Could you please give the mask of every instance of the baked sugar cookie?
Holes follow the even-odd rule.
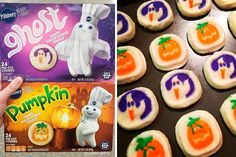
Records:
[[[212,4],[211,0],[177,0],[177,6],[179,10],[184,16],[192,18],[193,17],[199,17],[207,14],[211,9],[211,4]]]
[[[119,96],[117,102],[118,100],[118,124],[123,128],[127,130],[135,130],[140,129],[145,127],[154,121],[159,111],[159,108],[157,100],[154,94],[150,89],[143,87],[139,87],[126,92]]]
[[[150,53],[152,58],[152,60],[156,68],[165,71],[167,71],[180,68],[181,67],[187,63],[188,57],[188,53],[186,48],[181,38],[176,35],[172,34],[165,34],[153,40],[149,48]]]
[[[178,121],[175,128],[175,132],[177,141],[184,154],[189,157],[206,157],[211,155],[215,153],[219,150],[222,145],[223,141],[222,133],[220,128],[216,120],[211,114],[206,111],[197,110],[184,115]]]
[[[210,85],[217,89],[228,89],[236,86],[236,56],[234,53],[226,51],[221,51],[219,52],[215,52],[212,56],[208,58],[204,64],[204,69],[203,67],[204,74],[206,79]]]
[[[187,107],[197,102],[200,98],[202,94],[202,88],[200,83],[198,79],[195,74],[191,71],[187,70],[175,70],[170,72],[165,75],[164,76],[161,81],[161,92],[164,100],[167,105],[172,108],[178,109]]]
[[[236,8],[236,0],[214,0],[217,5],[218,6],[223,9],[229,10],[232,9]]]
[[[234,12],[231,12],[228,18],[229,27],[234,36],[235,38],[236,36],[236,19],[235,21],[236,17],[236,11],[232,11]],[[236,3],[236,0],[235,1]]]
[[[130,40],[134,37],[135,33],[135,24],[131,18],[126,14],[120,11],[118,11],[117,14],[117,38],[118,44],[121,43],[126,42]]]
[[[231,95],[225,100],[220,109],[221,114],[224,120],[224,121],[230,130],[235,136],[236,134],[236,94],[233,94]]]
[[[167,27],[173,22],[174,18],[172,10],[170,6],[166,1],[162,0],[152,0],[144,3],[138,8],[137,13],[137,18],[139,23],[146,28],[150,29],[151,30],[157,31],[165,29]]]
[[[192,48],[197,52],[201,54],[207,54],[211,53],[220,49],[225,45],[226,39],[224,31],[220,25],[218,24],[213,20],[209,18],[205,18],[207,19],[204,19],[194,23],[189,29],[187,34],[188,40]]]
[[[118,47],[117,52],[118,59],[117,60],[117,78],[118,84],[122,84],[129,83],[135,81],[139,79],[145,74],[147,67],[145,58],[143,54],[140,50],[135,47],[131,46],[125,46],[121,47]]]
[[[43,121],[38,121],[34,123],[29,127],[28,132],[28,137],[30,141],[34,144],[39,146],[43,146],[49,144],[52,140],[54,136],[54,132],[52,126],[49,124]]]
[[[46,44],[41,44],[36,46],[31,50],[29,58],[31,63],[33,67],[41,71],[44,71],[49,70],[54,67],[57,61],[57,54],[55,50],[50,46]]]
[[[162,132],[155,130],[149,130],[151,131],[146,131],[140,134],[133,139],[129,145],[128,149],[127,150],[127,157],[172,157],[171,147],[167,138]]]

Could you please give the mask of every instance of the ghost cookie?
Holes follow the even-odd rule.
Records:
[[[152,0],[144,3],[140,6],[139,7],[137,11],[137,18],[139,23],[146,28],[150,29],[151,30],[157,31],[165,29],[167,27],[173,22],[174,18],[172,10],[170,6],[166,1],[162,0]]]
[[[147,68],[146,67],[146,61],[144,56],[142,52],[138,49],[132,46],[125,46],[121,47],[118,47],[117,52],[117,58],[118,56],[117,63],[117,78],[118,84],[123,84],[132,82],[137,80],[141,78],[145,73]]]
[[[228,18],[228,21],[229,27],[235,38],[236,36],[236,19],[235,21],[236,17],[236,11],[232,11],[234,12],[231,12]]]
[[[176,139],[185,156],[190,157],[206,157],[211,155],[215,153],[219,150],[222,145],[223,141],[222,133],[220,128],[215,118],[209,113],[205,111],[197,110],[184,115],[178,121],[175,128]]]
[[[49,144],[52,140],[54,136],[54,132],[52,126],[49,124],[43,121],[39,121],[34,123],[29,127],[28,132],[28,137],[30,141],[34,144],[39,146],[43,146]]]
[[[230,130],[235,136],[236,134],[236,94],[233,94],[229,96],[223,103],[220,109],[220,111],[224,121]]]
[[[117,102],[118,100],[118,116],[117,120],[119,125],[123,128],[127,130],[135,130],[140,129],[145,127],[154,121],[159,111],[159,108],[157,100],[154,94],[150,89],[142,87],[139,87],[126,92],[119,96]]]
[[[167,71],[180,68],[181,67],[187,63],[188,57],[188,53],[186,48],[181,38],[176,35],[172,34],[165,34],[153,40],[150,45],[149,49],[151,56],[153,62],[156,68],[160,70]]]
[[[149,130],[151,131],[146,131],[140,134],[133,139],[129,145],[127,151],[127,157],[172,157],[171,147],[169,142],[167,138],[162,132],[155,130]]]
[[[187,17],[193,18],[195,17],[199,17],[207,14],[211,9],[211,4],[212,4],[211,0],[176,0],[177,6],[182,15],[186,16]]]
[[[226,39],[224,31],[220,25],[218,24],[213,20],[209,18],[205,18],[207,19],[204,19],[194,23],[189,29],[187,34],[188,40],[191,46],[194,50],[200,54],[207,54],[211,53],[220,49],[225,45]]]
[[[29,58],[31,63],[33,67],[41,71],[44,71],[49,70],[54,67],[57,61],[57,54],[55,50],[50,46],[45,44],[42,44],[35,47],[31,50]]]
[[[175,70],[170,72],[165,75],[164,76],[161,81],[161,92],[164,100],[167,105],[172,108],[178,109],[187,107],[197,102],[200,98],[202,94],[202,88],[200,83],[198,79],[195,74],[191,71],[187,70]]]
[[[236,86],[236,56],[234,53],[226,51],[222,51],[218,52],[215,52],[212,56],[208,58],[204,64],[203,70],[206,79],[210,85],[217,89],[228,89]]]
[[[236,7],[236,0],[214,0],[218,7],[219,7],[226,10],[235,9]]]
[[[126,14],[120,11],[118,11],[117,14],[117,40],[118,44],[121,43],[126,42],[130,40],[134,37],[135,33],[135,24],[131,18]]]

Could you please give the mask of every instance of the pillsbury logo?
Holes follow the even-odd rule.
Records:
[[[16,11],[12,8],[6,7],[2,9],[0,13],[0,17],[1,21],[2,21],[7,24],[11,24],[15,22],[17,15]]]

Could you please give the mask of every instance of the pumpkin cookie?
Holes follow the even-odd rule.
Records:
[[[204,19],[194,23],[190,28],[187,34],[188,40],[192,48],[197,52],[201,54],[207,54],[211,53],[220,49],[225,45],[226,39],[224,31],[220,25],[218,24],[213,20],[209,18],[205,18],[207,19]]]
[[[221,114],[224,120],[224,121],[230,130],[235,136],[236,134],[236,94],[233,94],[231,95],[225,100],[220,109]]]
[[[199,17],[207,14],[211,9],[211,4],[212,4],[211,0],[176,0],[177,6],[179,10],[184,16],[192,18],[193,17]]]
[[[29,58],[31,63],[33,67],[41,71],[44,71],[49,70],[55,66],[57,61],[57,54],[55,50],[50,46],[46,44],[42,44],[37,46],[36,46],[31,50]]]
[[[126,42],[130,40],[134,37],[135,33],[135,24],[131,18],[126,14],[120,11],[118,11],[117,14],[117,40],[118,44],[121,43]]]
[[[218,6],[223,9],[224,9],[228,10],[236,8],[236,1],[234,0],[214,0],[217,5]]]
[[[212,56],[208,58],[204,64],[203,70],[206,79],[210,85],[217,89],[228,89],[236,86],[236,56],[234,53],[226,51],[222,51],[218,52],[215,52]]]
[[[153,62],[157,69],[164,70],[162,71],[167,71],[180,68],[181,67],[187,63],[188,57],[188,53],[186,48],[181,38],[176,35],[172,34],[165,34],[153,40],[151,44],[149,49],[152,59]]]
[[[236,17],[236,11],[232,11],[234,12],[231,12],[228,18],[229,27],[234,36],[235,38],[236,36],[236,19],[235,21]]]
[[[54,132],[52,126],[49,124],[43,121],[39,121],[34,123],[29,127],[28,132],[28,137],[30,141],[34,144],[39,146],[43,146],[49,144],[52,140],[54,136]]]
[[[154,94],[150,89],[142,87],[139,87],[126,92],[119,96],[117,101],[118,103],[118,124],[123,128],[127,130],[135,130],[143,128],[148,125],[154,121],[159,111],[159,108],[157,100]]]
[[[174,18],[172,10],[170,6],[166,1],[162,0],[152,0],[144,3],[138,8],[137,13],[138,22],[143,26],[151,30],[157,31],[165,29],[167,27],[173,22]]]
[[[118,80],[117,78],[118,84],[123,84],[132,82],[137,80],[141,78],[145,73],[147,68],[146,67],[146,62],[145,58],[143,54],[140,50],[135,47],[131,46],[125,46],[121,47],[118,47],[117,52],[118,59],[117,60],[117,74]]]
[[[128,149],[127,150],[127,157],[172,157],[171,147],[167,138],[162,132],[155,130],[149,130],[151,131],[146,131],[140,134],[133,139],[129,145]]]
[[[220,128],[215,118],[209,113],[205,111],[197,110],[184,115],[178,121],[175,128],[176,139],[180,147],[185,155],[189,157],[206,157],[211,155],[215,153],[221,148],[223,141],[222,133]]]
[[[161,81],[161,92],[164,100],[167,105],[172,108],[178,109],[187,107],[197,102],[200,98],[202,94],[202,88],[200,83],[198,79],[195,74],[191,71],[187,70],[175,70],[170,72],[165,75],[164,76]]]

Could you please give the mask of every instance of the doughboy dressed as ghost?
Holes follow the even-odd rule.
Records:
[[[110,46],[107,42],[100,39],[98,37],[99,34],[97,26],[99,20],[104,19],[108,16],[110,12],[110,8],[103,4],[84,4],[82,8],[82,13],[81,20],[74,27],[70,37],[66,40],[58,44],[55,48],[60,58],[67,61],[70,74],[74,77],[76,77],[79,75],[83,75],[87,77],[91,76],[92,74],[91,66],[94,55],[100,58],[110,60]]]
[[[95,134],[99,129],[99,125],[97,121],[98,117],[100,117],[101,113],[101,106],[102,108],[103,104],[107,104],[111,101],[112,97],[112,94],[111,94],[107,91],[104,89],[100,87],[97,87],[93,88],[90,94],[90,99],[87,105],[82,108],[82,112],[83,116],[81,121],[76,130],[76,132],[77,140],[80,146],[83,147],[87,144],[92,147],[96,147],[96,143]]]

